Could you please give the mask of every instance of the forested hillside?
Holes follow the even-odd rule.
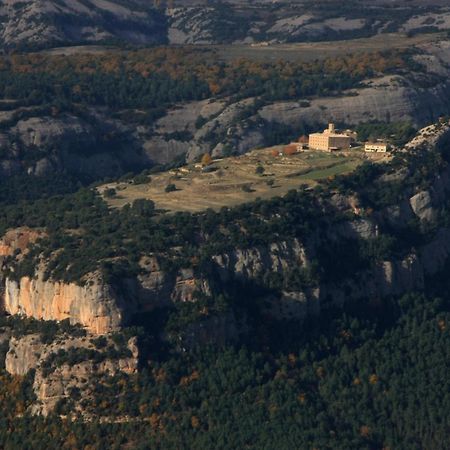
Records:
[[[0,93],[3,99],[0,105],[0,172],[4,178],[28,173],[40,177],[65,172],[85,182],[136,172],[160,164],[180,163],[185,159],[192,161],[206,152],[219,156],[244,153],[256,147],[282,143],[321,126],[333,116],[344,125],[361,121],[360,115],[342,117],[340,102],[344,99],[364,106],[363,116],[372,114],[372,121],[421,125],[426,120],[433,120],[449,110],[444,94],[448,88],[444,76],[428,73],[424,87],[424,66],[416,61],[417,50],[371,52],[340,57],[327,57],[316,61],[288,60],[265,62],[249,59],[235,59],[224,62],[214,49],[154,48],[129,51],[111,50],[99,53],[68,56],[38,53],[4,56],[0,58]],[[399,100],[398,114],[386,103],[373,117],[371,104],[364,101],[365,96],[377,105],[389,89],[395,105]],[[323,98],[335,107],[320,104]]]
[[[5,449],[46,449],[50,448],[85,449],[123,448],[150,449],[194,448],[198,449],[265,448],[379,449],[384,448],[446,450],[449,425],[448,419],[450,404],[448,379],[449,339],[449,300],[412,294],[402,298],[351,307],[344,311],[334,312],[300,329],[281,327],[261,330],[265,345],[255,338],[238,348],[204,349],[200,352],[171,356],[160,361],[152,355],[149,368],[137,376],[118,376],[99,380],[94,398],[86,399],[83,406],[97,417],[108,416],[108,423],[71,421],[54,416],[44,419],[36,417],[18,417],[33,400],[28,378],[22,380],[3,374],[0,400],[4,414],[0,426],[0,439]],[[58,411],[63,414],[71,411],[70,401],[60,405]]]
[[[2,215],[2,230],[25,225],[45,232],[27,252],[19,249],[3,260],[4,276],[11,280],[32,273],[48,261],[46,279],[91,283],[83,276],[100,268],[106,281],[119,290],[126,287],[133,276],[143,277],[142,255],[159,255],[161,270],[170,273],[191,268],[209,282],[209,288],[172,305],[135,315],[132,328],[97,338],[79,328],[60,323],[4,318],[2,326],[8,373],[3,373],[3,408],[5,416],[0,427],[0,436],[5,448],[48,448],[48,433],[52,434],[52,448],[240,448],[291,448],[295,446],[336,449],[427,448],[445,449],[448,430],[449,389],[446,383],[449,311],[447,265],[434,266],[435,253],[428,262],[425,249],[449,226],[447,202],[414,208],[416,219],[407,223],[383,222],[381,214],[414,193],[431,192],[435,203],[446,187],[449,155],[445,138],[436,148],[432,143],[433,130],[420,134],[429,145],[414,147],[383,166],[364,165],[352,175],[324,181],[314,192],[296,191],[285,197],[212,213],[159,217],[151,202],[139,201],[120,211],[109,211],[95,192],[84,189],[69,196],[51,197],[37,185],[28,185],[30,192],[13,206],[6,195]],[[298,317],[276,317],[265,303],[284,300],[272,297],[276,291],[304,291],[331,282],[341,287],[348,278],[356,280],[393,259],[404,258],[403,264],[415,255],[431,266],[419,291],[396,296],[399,285],[393,284],[391,295],[370,294],[350,300],[356,293],[348,290],[344,306],[323,298],[320,313],[305,321]],[[304,242],[319,229],[332,240],[322,241],[313,263],[243,281],[233,277],[224,285],[211,270],[210,257],[237,249],[259,248],[275,240],[299,239]],[[379,222],[381,233],[367,236],[363,228],[357,238],[334,238],[329,233],[351,220]],[[125,345],[131,336],[139,336],[139,370],[104,372],[99,367],[124,363],[131,354]],[[356,193],[363,218],[356,218],[348,211],[329,210],[331,198],[336,208],[336,195],[353,197]],[[33,351],[41,355],[35,370],[26,369],[30,362],[20,343],[32,338]],[[50,412],[46,390],[58,389],[56,383],[69,384]],[[61,343],[79,339],[90,344],[86,347],[61,347]],[[83,365],[96,368],[95,377],[83,382]],[[44,419],[31,415],[41,407],[49,414]],[[440,123],[433,132],[445,133],[445,123]],[[395,176],[412,174],[401,182]],[[57,184],[47,181],[47,185],[57,190]]]
[[[0,121],[1,134],[0,151],[2,175],[8,177],[26,173],[42,176],[64,171],[85,181],[92,181],[107,176],[117,176],[131,171],[136,172],[161,162],[168,163],[194,152],[194,143],[211,150],[223,138],[223,132],[209,122],[228,107],[235,108],[229,120],[235,124],[255,114],[261,107],[276,100],[331,95],[358,86],[367,77],[403,71],[414,64],[407,52],[379,53],[361,58],[328,59],[314,63],[291,62],[259,63],[244,60],[227,63],[218,61],[214,51],[160,48],[128,52],[114,50],[99,55],[57,56],[38,54],[5,56],[1,58],[0,93],[2,97]],[[175,112],[180,104],[185,106],[190,119],[180,124],[180,128],[173,128],[167,115],[171,111]],[[268,127],[264,140],[274,140]],[[169,123],[161,130],[159,119]],[[240,138],[238,130],[228,138]],[[235,107],[242,99],[245,105]],[[209,103],[211,112],[205,115]],[[197,128],[199,135],[194,141]]]
[[[450,262],[450,44],[450,9],[446,1],[310,0],[279,1],[5,0],[0,3],[0,405],[0,450],[157,450],[162,449],[448,450],[450,431]],[[305,148],[306,136],[329,124],[357,131],[358,137],[346,151],[326,152]],[[388,140],[389,152],[368,154],[363,143]]]

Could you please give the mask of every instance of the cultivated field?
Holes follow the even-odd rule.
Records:
[[[217,210],[224,206],[232,206],[252,201],[258,198],[266,199],[286,194],[289,190],[298,188],[303,184],[314,186],[321,179],[351,172],[368,157],[363,152],[356,150],[343,154],[308,151],[288,156],[274,156],[277,149],[281,151],[282,147],[275,147],[267,149],[256,150],[239,157],[233,157],[214,161],[208,168],[212,172],[204,172],[199,164],[185,166],[178,169],[151,175],[151,182],[147,184],[114,183],[102,186],[98,189],[102,193],[111,188],[117,191],[116,197],[106,199],[112,207],[121,207],[139,198],[152,199],[158,209],[170,212],[183,211],[196,212],[211,208]],[[166,192],[165,187],[173,183],[177,190],[172,192]]]

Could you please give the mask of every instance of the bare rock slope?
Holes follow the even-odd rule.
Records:
[[[4,0],[0,6],[0,41],[4,47],[43,47],[77,43],[92,43],[122,41],[141,44],[156,43],[163,43],[165,39],[165,29],[164,20],[160,13],[149,7],[148,2],[136,0],[119,1],[115,0],[26,0]]]
[[[350,8],[342,6],[342,1],[325,7],[301,0],[294,2],[274,2],[261,1],[251,4],[229,0],[221,2],[189,1],[101,0],[6,0],[0,4],[0,42],[5,48],[22,47],[50,47],[54,46],[118,41],[141,44],[155,43],[194,44],[276,43],[346,39],[371,36],[382,33],[400,31],[410,33],[446,30],[450,25],[450,14],[448,7],[424,3],[420,7],[385,4],[367,1]]]

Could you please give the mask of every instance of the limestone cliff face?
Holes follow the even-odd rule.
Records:
[[[0,159],[0,176],[7,177],[20,174],[40,177],[62,172],[66,172],[81,178],[98,179],[107,176],[119,176],[127,171],[142,169],[150,166],[152,162],[144,151],[145,145],[135,127],[128,126],[119,120],[111,119],[107,112],[93,109],[86,112],[87,116],[78,113],[68,114],[63,112],[54,117],[38,107],[18,108],[5,114],[0,111],[0,124],[4,132],[0,134],[0,147],[2,155]],[[126,145],[126,157],[119,152],[111,152],[109,146]],[[167,157],[171,160],[178,154],[174,152]],[[104,145],[105,136],[108,136],[108,146]],[[24,154],[32,154],[33,158],[23,157]]]
[[[354,125],[370,120],[385,121],[389,118],[393,121],[411,121],[420,126],[443,115],[447,108],[445,101],[450,90],[450,84],[442,83],[431,89],[418,88],[403,77],[398,76],[392,77],[389,76],[367,82],[367,87],[346,92],[341,97],[320,98],[312,100],[308,107],[303,107],[301,101],[275,102],[262,108],[258,113],[267,122],[277,122],[294,127],[298,127],[306,123],[313,127],[329,121]]]
[[[18,282],[7,278],[5,284],[4,308],[7,313],[13,315],[17,314],[44,320],[55,320],[59,321],[69,319],[73,324],[78,323],[87,327],[91,332],[99,334],[106,333],[118,328],[122,322],[123,301],[113,290],[110,286],[102,282],[99,276],[93,276],[85,285],[80,286],[73,283],[67,284],[60,282],[44,281],[41,275],[34,279],[23,277]]]
[[[391,260],[381,262],[369,270],[359,272],[352,277],[342,280],[338,283],[326,282],[321,282],[315,287],[310,287],[296,291],[283,291],[280,296],[268,296],[268,312],[278,318],[291,319],[302,319],[311,314],[319,314],[322,308],[331,305],[342,305],[350,298],[355,299],[371,297],[380,298],[392,295],[400,295],[412,290],[424,288],[424,277],[428,274],[435,273],[442,268],[446,260],[450,255],[450,241],[445,240],[450,237],[450,230],[442,230],[432,242],[420,250],[420,254],[413,253],[401,260]],[[239,250],[227,255],[221,255],[214,258],[223,281],[239,280],[256,281],[264,274],[272,271],[278,267],[279,273],[283,273],[281,267],[292,269],[296,267],[308,267],[311,263],[311,255],[307,256],[303,248],[299,247],[295,250],[295,242],[289,249],[294,252],[291,259],[280,259],[279,255],[271,254],[273,259],[268,259],[264,250],[256,249],[243,251]]]
[[[20,260],[28,251],[30,246],[36,242],[41,237],[45,236],[45,233],[41,230],[32,230],[26,227],[22,227],[7,232],[0,241],[0,269],[2,269],[8,259],[13,258]],[[5,285],[3,273],[0,270],[0,299],[3,300],[5,296]],[[0,301],[0,312],[5,313],[5,308],[4,301]]]
[[[42,343],[39,335],[28,335],[19,339],[12,337],[9,344],[9,350],[6,355],[5,364],[5,368],[7,372],[13,375],[24,376],[32,369],[36,368],[42,348]]]
[[[140,262],[144,272],[135,279],[121,280],[121,289],[117,289],[105,281],[99,272],[91,273],[82,280],[82,284],[68,283],[44,278],[45,266],[37,267],[34,278],[26,277],[15,280],[8,277],[3,281],[3,288],[0,292],[2,300],[1,304],[4,312],[11,315],[19,315],[40,320],[52,320],[61,321],[67,319],[73,324],[82,324],[90,333],[103,334],[116,330],[129,323],[135,313],[150,311],[159,307],[167,307],[176,302],[193,301],[194,293],[199,290],[208,293],[209,289],[208,282],[197,277],[192,269],[184,269],[172,274],[162,271],[156,257],[146,257]],[[10,255],[11,249],[5,244],[4,252]]]
[[[106,336],[104,345],[100,348],[96,345],[95,336],[89,334],[83,337],[75,337],[68,335],[61,336],[49,344],[43,344],[40,335],[34,334],[16,338],[11,338],[5,364],[8,374],[19,376],[26,376],[31,369],[35,370],[33,382],[33,389],[37,399],[30,410],[35,414],[49,415],[61,400],[68,400],[72,398],[72,393],[74,389],[82,391],[82,399],[93,395],[95,376],[112,376],[121,372],[131,375],[138,371],[139,351],[136,338],[131,338],[125,343],[125,347],[120,349],[113,342],[110,336]],[[75,401],[73,411],[82,411],[81,406]],[[119,351],[116,356],[111,356],[108,352],[112,348]],[[89,351],[95,355],[95,361],[87,356]],[[59,362],[54,359],[58,354]],[[80,359],[77,354],[84,355]]]
[[[129,375],[137,373],[138,367],[138,355],[135,338],[129,340],[128,347],[130,351],[130,356],[117,359],[112,359],[108,358],[100,362],[95,362],[91,360],[87,359],[77,364],[72,365],[67,363],[57,367],[49,373],[38,366],[34,378],[33,389],[38,401],[32,406],[31,413],[46,416],[52,412],[60,400],[71,399],[73,390],[78,388],[82,393],[84,398],[89,397],[94,395],[95,383],[95,377],[109,376],[113,376],[121,372],[125,373]],[[82,406],[76,403],[73,408],[73,412],[83,410]]]
[[[401,295],[411,291],[423,289],[426,276],[435,274],[444,268],[446,262],[450,256],[450,229],[440,228],[434,238],[425,245],[401,259],[386,260],[378,263],[371,268],[357,273],[353,276],[341,280],[337,283],[324,281],[315,286],[296,291],[284,291],[278,296],[268,296],[267,312],[275,317],[285,319],[303,319],[310,314],[319,314],[322,309],[332,305],[342,306],[350,298],[354,300],[368,298],[380,298]],[[294,241],[290,247],[291,254],[289,259],[280,259],[280,255],[270,252],[266,249],[235,250],[230,254],[217,256],[213,259],[223,282],[229,282],[233,280],[244,281],[257,281],[266,273],[273,271],[280,273],[287,268],[308,267],[311,263],[313,254],[308,255],[303,247],[297,246]],[[349,225],[343,229],[353,229]],[[284,243],[281,247],[287,247],[288,243]]]
[[[289,267],[307,265],[308,263],[304,246],[298,239],[288,241],[273,243],[268,246],[264,246],[247,249],[236,249],[230,253],[214,256],[212,259],[217,266],[220,277],[224,282],[233,277],[243,280],[250,279],[255,279],[263,275],[267,272],[282,273],[286,271]]]
[[[450,192],[450,167],[438,174],[426,190],[405,189],[404,197],[399,203],[375,212],[371,218],[358,218],[338,223],[305,242],[295,239],[290,241],[272,244],[268,246],[248,249],[236,249],[226,254],[214,256],[213,261],[223,282],[234,280],[259,281],[266,273],[283,273],[295,267],[308,268],[316,257],[316,246],[344,239],[372,239],[377,237],[381,226],[386,225],[400,231],[414,220],[418,220],[422,228],[426,230],[431,226],[436,227],[440,207]],[[268,312],[276,317],[283,318],[302,318],[311,313],[316,314],[329,305],[342,305],[348,298],[357,299],[370,297],[375,298],[404,294],[410,291],[423,289],[425,278],[442,270],[450,256],[450,229],[439,226],[425,245],[414,249],[403,258],[381,261],[369,269],[357,273],[347,279],[342,279],[337,283],[322,281],[317,286],[297,291],[284,291],[278,296],[273,296],[268,299]],[[436,145],[448,136],[449,128],[448,124],[426,127],[407,147],[409,151],[425,144]],[[362,212],[357,197],[347,197],[336,194],[329,200],[330,206],[340,212],[350,212],[357,216]],[[385,181],[400,181],[409,175],[401,170],[396,173],[385,175]]]

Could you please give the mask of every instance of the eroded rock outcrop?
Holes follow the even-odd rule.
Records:
[[[40,335],[27,335],[19,339],[12,336],[9,345],[9,349],[6,355],[5,364],[5,368],[7,372],[13,375],[24,376],[32,369],[36,367],[43,347]]]
[[[436,219],[437,212],[435,208],[433,208],[432,198],[430,192],[426,191],[422,191],[411,197],[410,202],[411,207],[414,213],[421,221],[431,223],[435,221]]]
[[[87,275],[78,283],[68,283],[45,278],[45,265],[41,264],[36,270],[34,277],[24,276],[17,280],[7,276],[3,282],[2,308],[7,314],[34,318],[40,320],[51,320],[62,321],[68,319],[73,324],[81,324],[92,333],[103,334],[116,330],[129,323],[134,314],[163,307],[170,307],[173,303],[193,301],[196,291],[211,293],[207,280],[197,277],[193,269],[182,269],[174,273],[168,273],[161,270],[157,257],[148,256],[141,260],[142,273],[136,278],[120,280],[120,286],[116,287],[105,281],[99,271]],[[21,237],[23,232],[11,231],[8,236],[16,235]],[[11,249],[5,245],[3,249],[7,254],[11,254]]]
[[[10,230],[4,235],[0,241],[0,258],[5,257],[12,256],[18,253],[26,253],[30,246],[34,243],[39,239],[45,236],[45,232],[40,230],[32,229],[25,227]]]
[[[450,240],[444,246],[442,240],[446,237],[450,237],[449,233],[440,232],[435,241],[430,243],[420,251],[420,255],[413,253],[400,260],[388,260],[375,264],[372,268],[359,271],[349,278],[341,279],[339,283],[325,280],[320,282],[314,287],[307,287],[294,291],[283,291],[277,296],[271,295],[267,297],[267,312],[279,319],[303,319],[310,314],[319,314],[322,309],[332,305],[341,306],[350,299],[354,300],[368,298],[381,298],[389,296],[401,295],[410,291],[423,289],[425,276],[434,273],[443,268],[445,262],[450,255]],[[223,255],[214,259],[222,276],[227,275],[223,280],[229,282],[237,281],[256,282],[276,268],[259,248],[252,251],[236,251],[231,255]],[[299,252],[293,259],[282,261],[289,266],[284,267],[284,274],[296,268],[308,268],[312,263],[314,254],[307,256],[303,252]],[[232,266],[223,266],[229,263],[233,261]],[[278,273],[283,273],[280,264]]]
[[[119,120],[111,119],[109,111],[92,108],[91,109],[69,113],[57,112],[53,114],[45,108],[35,107],[19,107],[4,114],[0,111],[0,125],[4,131],[0,137],[0,147],[2,154],[0,161],[0,175],[6,177],[25,174],[32,176],[41,177],[63,172],[71,174],[81,179],[97,179],[107,176],[119,176],[130,170],[136,171],[148,167],[155,162],[151,158],[152,152],[146,153],[145,129],[142,135],[135,128],[125,124]],[[177,154],[175,148],[166,153],[166,162],[172,160]],[[126,155],[110,149],[123,147],[127,149]]]
[[[139,361],[139,351],[136,338],[132,337],[127,341],[115,339],[112,335],[99,338],[92,335],[79,336],[63,335],[57,336],[53,342],[44,344],[40,334],[32,334],[17,338],[11,338],[9,346],[9,350],[6,356],[6,371],[12,375],[25,377],[33,368],[33,390],[36,396],[36,401],[31,408],[33,413],[47,415],[54,411],[56,405],[61,402],[73,401],[72,412],[82,411],[79,401],[93,395],[96,380],[100,377],[109,377],[121,372],[131,375],[137,373]],[[74,391],[82,392],[82,396],[74,396]]]
[[[309,262],[306,257],[305,249],[298,239],[275,243],[265,246],[256,247],[248,249],[237,249],[229,253],[215,256],[212,259],[217,266],[218,272],[223,281],[228,281],[232,276],[242,280],[255,279],[262,276],[269,271],[273,273],[282,273],[291,267],[298,266],[306,266]]]
[[[165,32],[164,21],[159,13],[144,2],[137,0],[131,0],[124,2],[113,0],[98,2],[87,3],[80,0],[30,0],[25,2],[18,0],[4,0],[0,6],[0,12],[2,19],[0,25],[0,44],[8,48],[20,46],[45,47],[71,43],[93,43],[102,42],[113,39],[142,44],[149,43],[161,43],[165,41]]]
[[[267,122],[275,122],[294,127],[299,127],[306,123],[313,127],[330,121],[355,125],[362,122],[373,120],[384,121],[388,118],[393,121],[411,121],[420,126],[430,121],[431,116],[435,119],[444,114],[448,107],[445,100],[450,90],[448,83],[441,83],[431,89],[418,88],[404,77],[398,76],[388,76],[383,78],[367,81],[365,88],[351,90],[338,97],[320,98],[310,101],[308,106],[304,107],[301,101],[275,102],[262,108],[258,113]]]

